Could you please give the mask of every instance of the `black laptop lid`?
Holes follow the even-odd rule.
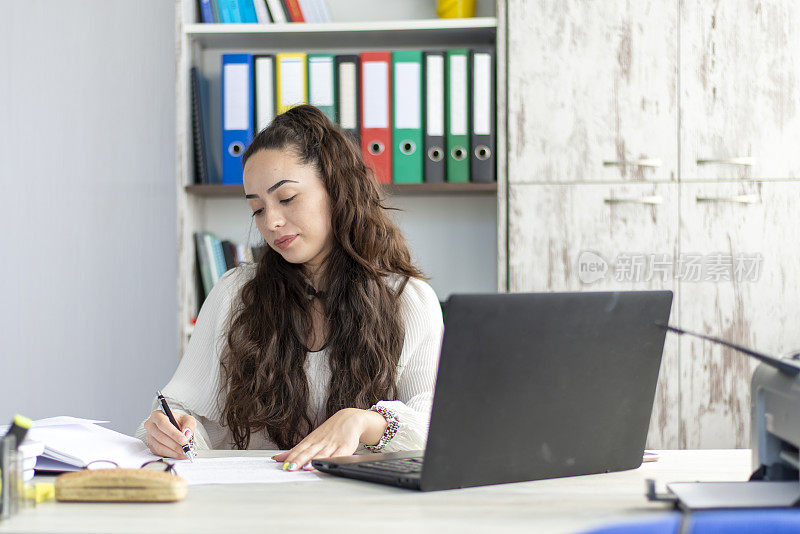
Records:
[[[421,484],[423,490],[445,489],[631,469],[640,465],[650,419],[666,331],[655,324],[668,322],[672,298],[672,291],[465,295],[454,295],[448,300],[446,323]]]

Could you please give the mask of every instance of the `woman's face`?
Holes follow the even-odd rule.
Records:
[[[244,168],[243,179],[246,198],[249,203],[259,231],[269,245],[289,262],[304,265],[313,272],[317,272],[332,248],[333,238],[331,223],[330,200],[319,173],[313,164],[302,164],[292,150],[287,148],[260,150],[249,157]]]

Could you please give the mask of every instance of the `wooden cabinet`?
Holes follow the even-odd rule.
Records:
[[[672,288],[671,281],[665,283],[660,276],[645,277],[639,255],[650,254],[674,256],[677,245],[678,215],[677,184],[623,184],[609,185],[587,184],[515,184],[510,187],[509,219],[510,253],[510,282],[512,291],[557,291]],[[608,271],[599,279],[580,268],[593,260],[601,264],[606,263]],[[627,264],[627,257],[636,257],[634,269],[643,274],[628,277],[629,269],[619,268],[619,279],[614,273],[616,261]],[[596,259],[583,255],[586,251],[594,255]]]
[[[680,199],[680,251],[690,264],[692,257],[701,259],[701,269],[680,281],[679,318],[684,328],[722,337],[766,353],[778,355],[800,347],[800,243],[797,236],[798,207],[800,203],[800,181],[682,184]],[[680,445],[687,448],[749,447],[750,409],[750,377],[757,362],[737,352],[706,342],[683,336],[680,340],[680,396],[681,416],[684,426]]]
[[[748,0],[727,0],[723,2],[694,1],[681,2],[680,42],[681,180],[736,179],[783,179],[800,177],[800,151],[796,146],[800,137],[800,33],[800,8],[795,0],[774,0],[767,2],[752,2]]]
[[[800,76],[800,4],[787,0],[754,3],[744,0],[711,3],[698,1],[510,0],[508,6],[508,286],[510,291],[560,291],[673,289],[676,293],[670,322],[775,354],[800,347],[800,242],[795,235],[800,201]],[[749,446],[749,387],[753,363],[738,354],[669,333],[648,442],[648,447],[724,448]],[[648,276],[648,263],[669,254],[669,276]],[[660,159],[661,166],[631,165],[638,159]],[[757,280],[748,279],[753,261],[760,261]],[[589,283],[597,268],[605,264],[605,275]],[[625,166],[604,165],[603,161],[627,161]],[[636,268],[646,271],[644,278],[635,276]]]
[[[677,180],[677,112],[677,11],[675,1],[661,0],[511,0],[508,4],[508,140],[509,178],[511,182],[544,182]]]
[[[671,266],[677,250],[678,212],[678,184],[660,184],[574,185],[551,185],[537,184],[515,185],[510,186],[509,221],[510,291],[597,291],[643,289],[676,289]],[[667,336],[647,446],[654,448],[674,448],[678,446],[679,404],[677,339]],[[673,301],[673,317],[677,308],[677,301]]]

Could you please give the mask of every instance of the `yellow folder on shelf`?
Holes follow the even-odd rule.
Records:
[[[277,91],[276,97],[278,114],[283,113],[296,105],[308,103],[307,86],[307,53],[282,53],[276,55],[276,79]]]

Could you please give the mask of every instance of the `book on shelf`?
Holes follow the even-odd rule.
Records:
[[[314,23],[323,23],[331,21],[327,5],[325,0],[298,0],[305,22]]]
[[[301,9],[299,0],[282,0],[288,12],[290,21],[295,23],[300,22],[306,22],[305,15]]]
[[[266,245],[252,247],[221,239],[212,233],[201,231],[194,234],[195,243],[198,299],[198,305],[202,303],[219,280],[226,272],[240,265],[257,262],[265,250]]]
[[[484,47],[474,49],[367,52],[347,54],[284,52],[273,55],[223,54],[223,99],[221,115],[226,121],[232,111],[246,130],[222,130],[223,145],[212,155],[208,137],[208,114],[203,112],[202,75],[193,68],[192,81],[194,141],[196,169],[195,181],[200,184],[217,183],[213,160],[231,163],[223,177],[223,183],[241,184],[241,156],[253,135],[265,127],[272,118],[298,104],[310,102],[361,144],[362,153],[381,183],[474,182],[494,182],[496,130],[495,66],[493,49]],[[226,66],[234,59],[249,69],[234,83],[228,83]],[[237,150],[231,151],[227,140],[237,142]]]
[[[208,82],[202,75],[196,67],[192,67],[190,72],[193,144],[194,154],[194,175],[195,183],[202,184],[209,184],[218,183],[219,179],[210,150],[210,136],[209,119]]]
[[[289,20],[288,15],[283,4],[282,0],[266,0],[266,4],[270,12],[273,22],[278,23],[287,23]]]
[[[253,0],[254,8],[256,15],[258,23],[263,24],[267,24],[273,22],[270,12],[265,0]]]
[[[308,22],[313,23],[322,23],[331,21],[329,10],[325,0],[197,0],[199,19],[201,23],[258,23],[262,24],[291,22],[296,23]]]
[[[212,0],[198,0],[198,11],[200,15],[200,21],[203,23],[213,23],[218,22],[218,15],[214,13],[214,7],[212,4]]]
[[[216,4],[218,13],[220,18],[218,22],[223,23],[239,23],[243,22],[241,15],[241,11],[237,0],[212,0],[212,5]]]
[[[290,21],[295,22],[318,23],[324,23],[331,22],[330,14],[326,0],[281,0],[286,10],[290,15]]]

